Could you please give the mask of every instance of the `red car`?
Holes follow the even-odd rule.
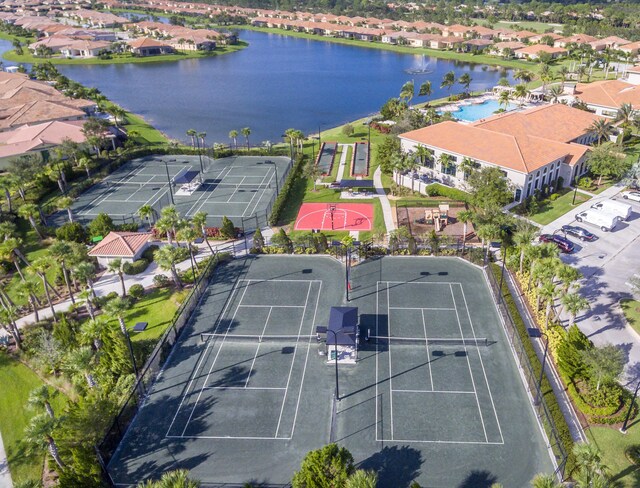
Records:
[[[567,239],[561,236],[553,234],[542,234],[538,237],[540,242],[551,242],[557,245],[561,252],[567,253],[571,253],[574,249],[574,244]]]

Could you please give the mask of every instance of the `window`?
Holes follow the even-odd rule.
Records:
[[[515,192],[515,196],[514,201],[520,201],[522,196],[522,189],[518,188],[517,188]]]
[[[452,162],[448,162],[450,163],[442,164],[442,173],[449,175],[455,176],[457,171],[457,165]]]
[[[531,182],[529,182],[527,186],[526,196],[529,197],[527,196],[531,195]]]

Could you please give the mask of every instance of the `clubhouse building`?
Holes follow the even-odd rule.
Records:
[[[403,152],[415,153],[419,147],[425,147],[430,155],[418,170],[440,180],[447,185],[465,189],[470,168],[498,167],[514,186],[514,201],[519,202],[561,178],[562,184],[566,185],[587,172],[587,157],[589,146],[597,137],[588,128],[601,116],[561,104],[552,104],[526,110],[500,114],[468,124],[447,121],[399,135]]]

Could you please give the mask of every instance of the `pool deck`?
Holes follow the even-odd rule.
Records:
[[[439,113],[449,112],[455,117],[455,113],[460,112],[465,107],[484,104],[490,101],[498,102],[498,98],[493,92],[486,92],[485,94],[475,97],[448,104],[437,109]],[[525,103],[523,105],[510,103],[512,107],[506,111],[510,112],[513,111],[519,111],[536,106],[539,104]],[[491,113],[472,120],[468,119],[456,118],[458,122],[467,124],[486,119],[496,114],[494,113]],[[427,112],[424,109],[423,112]]]

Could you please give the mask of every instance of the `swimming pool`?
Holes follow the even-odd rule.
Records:
[[[480,104],[461,105],[458,111],[452,112],[452,114],[455,118],[463,121],[472,122],[493,115],[495,111],[505,107],[500,105],[497,100],[488,100]],[[517,108],[517,104],[510,104],[506,108],[506,112]]]

